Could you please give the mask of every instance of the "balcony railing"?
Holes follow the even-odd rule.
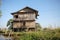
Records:
[[[17,18],[14,18],[12,19],[17,21],[24,20],[36,20],[34,19],[30,19],[20,18],[21,19]]]

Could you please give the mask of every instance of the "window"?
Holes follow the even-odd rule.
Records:
[[[26,22],[25,24],[25,20],[23,23],[23,26],[25,26]]]
[[[15,15],[15,18],[18,18],[18,15]]]

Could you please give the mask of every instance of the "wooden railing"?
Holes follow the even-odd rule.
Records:
[[[14,18],[12,19],[17,21],[24,20],[36,20],[34,19],[30,19],[20,18],[21,19],[17,18]]]

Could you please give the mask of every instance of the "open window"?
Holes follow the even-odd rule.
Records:
[[[15,15],[15,18],[18,18],[18,15]]]

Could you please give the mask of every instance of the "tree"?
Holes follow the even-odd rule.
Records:
[[[2,15],[1,9],[0,12],[0,19]],[[0,21],[0,23],[1,23],[1,22]],[[1,25],[0,24],[0,26],[1,26]]]
[[[40,31],[41,29],[41,25],[39,23],[36,23],[35,27],[36,25],[36,30]]]
[[[10,27],[7,29],[12,29],[13,28],[12,25],[13,19],[9,19],[7,23],[7,27],[8,26]]]
[[[0,9],[0,18],[2,15],[2,13]]]
[[[1,9],[1,6],[2,0],[0,0],[0,7]],[[2,13],[0,9],[0,17],[2,16]]]

